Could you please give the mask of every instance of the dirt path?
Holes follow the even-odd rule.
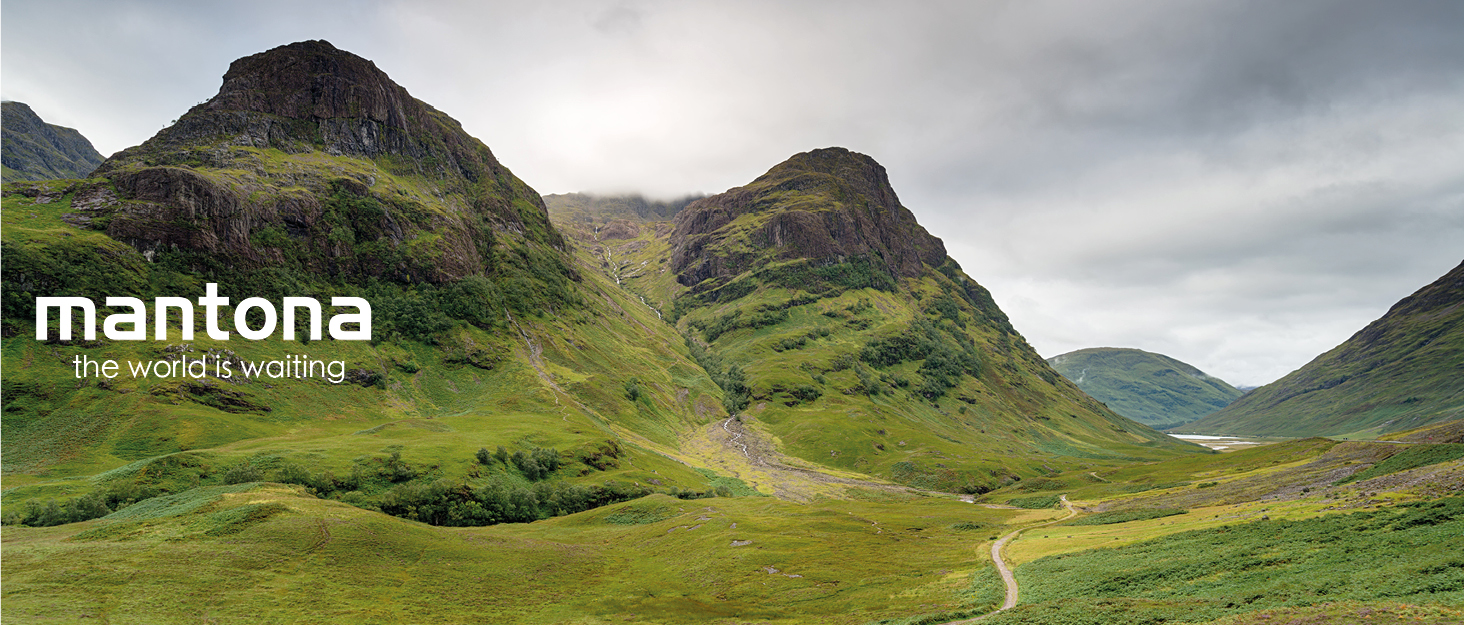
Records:
[[[1009,543],[1014,540],[1024,531],[1062,522],[1070,519],[1077,515],[1077,511],[1073,507],[1064,494],[1060,499],[1069,514],[1064,517],[1050,521],[1017,529],[1001,537],[991,548],[991,557],[999,572],[1005,584],[1006,592],[1005,600],[1000,608],[990,613],[974,618],[949,622],[944,625],[959,625],[977,622],[1005,610],[1015,607],[1018,601],[1019,589],[1013,573],[1004,560],[1002,552]]]

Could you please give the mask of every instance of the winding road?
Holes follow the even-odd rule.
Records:
[[[1058,523],[1068,520],[1078,514],[1064,494],[1060,499],[1068,514],[1061,518],[1015,530],[1003,536],[991,546],[991,557],[1005,583],[1006,591],[1005,599],[1001,607],[990,613],[974,618],[949,622],[943,625],[959,625],[977,622],[1002,611],[1015,607],[1018,601],[1019,589],[1012,570],[1007,566],[1002,556],[1002,552],[1008,543],[1014,540],[1024,531]]]

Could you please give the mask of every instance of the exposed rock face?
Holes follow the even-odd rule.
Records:
[[[0,160],[4,167],[4,182],[74,178],[84,178],[102,162],[103,158],[78,130],[45,123],[27,104],[6,100],[0,106],[3,110],[3,149],[0,153]]]
[[[602,240],[625,239],[632,239],[640,236],[640,228],[636,223],[627,221],[611,221],[599,230],[599,236]]]
[[[464,134],[459,124],[411,95],[368,60],[337,49],[326,41],[307,41],[284,46],[233,61],[216,96],[190,110],[180,121],[140,147],[149,151],[170,147],[189,147],[222,135],[231,136],[233,144],[291,152],[317,149],[329,154],[373,157],[387,154],[445,159],[444,166],[466,176],[478,173],[476,165],[498,165],[475,154],[482,144]]]
[[[693,286],[710,279],[732,277],[765,261],[798,259],[834,264],[859,255],[881,263],[892,277],[917,277],[926,265],[934,267],[944,262],[946,255],[942,242],[919,225],[912,214],[900,204],[883,167],[869,157],[840,148],[826,148],[796,155],[747,185],[694,202],[676,215],[672,241],[672,268],[682,285]]]
[[[218,93],[143,144],[112,156],[95,172],[111,182],[78,191],[74,204],[105,225],[108,233],[149,255],[164,250],[196,251],[243,269],[292,261],[312,272],[374,276],[403,281],[447,281],[482,272],[489,266],[490,231],[557,248],[563,245],[538,194],[502,166],[484,144],[464,132],[457,121],[416,99],[372,63],[320,40],[283,46],[233,62]]]

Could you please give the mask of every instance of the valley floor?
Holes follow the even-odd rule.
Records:
[[[961,623],[999,608],[1008,594],[990,554],[999,550],[1014,569],[1022,603],[982,620],[988,623],[1241,623],[1464,622],[1464,563],[1457,548],[1464,528],[1464,460],[1455,459],[1346,482],[1391,458],[1386,444],[1296,441],[1228,454],[1088,472],[1041,484],[1070,510],[1020,508],[1024,492],[1016,488],[986,495],[986,505],[803,467],[772,452],[773,444],[752,422],[716,421],[675,450],[775,496],[684,500],[658,495],[545,521],[478,528],[433,527],[310,496],[301,487],[264,483],[205,487],[140,503],[99,520],[47,528],[7,527],[3,529],[3,616],[6,623],[455,622],[558,623]]]

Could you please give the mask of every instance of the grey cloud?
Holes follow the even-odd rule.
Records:
[[[985,285],[1044,356],[1093,345],[1132,346],[1170,354],[1235,383],[1263,383],[1301,365],[1459,262],[1464,224],[1464,3],[1413,1],[1163,2],[1146,0],[880,3],[870,2],[427,2],[214,4],[153,2],[65,4],[12,0],[4,4],[4,96],[30,102],[46,119],[76,127],[107,151],[133,145],[213,91],[231,59],[292,41],[321,38],[373,60],[413,93],[457,118],[540,192],[637,190],[663,196],[740,186],[795,152],[837,144],[872,155],[887,167],[900,197],[976,279]],[[53,32],[77,33],[71,45],[55,46]]]

